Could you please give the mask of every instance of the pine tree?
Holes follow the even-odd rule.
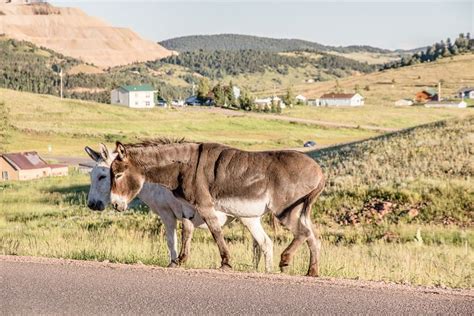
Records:
[[[289,106],[293,104],[295,97],[294,95],[291,87],[288,87],[288,88],[284,97],[283,98],[283,102],[287,105]]]
[[[197,97],[202,100],[206,99],[210,91],[210,84],[208,79],[204,77],[200,79],[198,84]]]

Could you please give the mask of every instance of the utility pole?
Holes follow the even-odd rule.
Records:
[[[63,71],[61,66],[60,73],[60,98],[63,99]]]
[[[196,95],[195,94],[195,84],[193,81],[192,88],[192,96]]]

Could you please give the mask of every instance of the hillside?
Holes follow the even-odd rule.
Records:
[[[340,224],[370,223],[381,222],[392,223],[407,222],[427,222],[447,224],[456,224],[468,227],[474,223],[474,198],[473,183],[474,167],[472,160],[473,155],[474,115],[464,119],[444,121],[344,146],[338,146],[313,152],[309,154],[318,161],[326,172],[327,184],[322,205],[318,210]]]
[[[65,56],[49,49],[41,48],[30,42],[15,40],[0,36],[0,83],[0,87],[32,92],[59,95],[60,82],[57,68],[61,67],[64,73],[64,96],[68,98],[77,98],[85,100],[93,100],[108,103],[110,99],[110,90],[120,85],[143,83],[152,84],[157,88],[163,97],[187,96],[189,92],[189,83],[179,78],[189,73],[181,67],[172,65],[164,65],[158,70],[152,70],[141,64],[136,64],[111,68],[102,70],[89,64],[85,64],[77,59]]]
[[[75,8],[62,8],[43,3],[28,5],[21,5],[0,3],[0,33],[17,40],[25,40],[53,50],[67,56],[70,56],[103,68],[162,58],[171,55],[171,51],[151,41],[143,39],[130,29],[114,27],[97,18],[86,15],[83,11]]]
[[[51,96],[4,89],[0,89],[0,105],[3,101],[10,111],[9,120],[12,126],[10,142],[7,146],[7,151],[35,150],[43,154],[48,154],[48,144],[53,148],[51,155],[84,157],[83,146],[104,142],[112,144],[117,140],[134,141],[138,139],[162,136],[177,137],[185,137],[190,140],[219,142],[241,148],[252,149],[302,148],[304,142],[317,136],[318,144],[326,145],[356,140],[378,135],[373,131],[343,128],[326,128],[315,125],[294,124],[290,122],[247,116],[232,116],[210,109],[193,107],[174,109],[155,108],[150,110],[137,110],[123,107],[84,101],[65,99]]]
[[[442,97],[451,97],[462,87],[474,85],[474,55],[473,53],[440,59],[435,62],[419,64],[415,65],[344,78],[330,81],[298,84],[293,86],[295,93],[301,93],[310,98],[318,98],[323,94],[335,90],[337,85],[344,92],[353,92],[356,88],[366,99],[366,106],[388,106],[393,107],[395,101],[402,98],[413,98],[416,92],[429,87],[436,87],[439,81],[442,80]],[[342,117],[339,118],[344,121],[352,119],[349,117]],[[273,91],[269,90],[261,93],[270,93]],[[325,111],[325,109],[317,109],[317,111]],[[286,93],[283,88],[280,93]],[[331,110],[335,112],[339,110],[335,109]],[[326,109],[328,112],[332,109]]]
[[[181,52],[202,50],[207,51],[221,50],[225,51],[254,50],[276,52],[306,50],[329,51],[335,51],[340,53],[359,52],[384,53],[391,53],[387,50],[364,45],[358,46],[336,47],[298,39],[281,39],[235,34],[217,34],[215,35],[195,35],[179,37],[161,41],[160,44],[168,49]]]

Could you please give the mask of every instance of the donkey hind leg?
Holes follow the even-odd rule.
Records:
[[[260,246],[256,240],[252,237],[252,247],[253,263],[256,271],[258,268],[261,258],[262,252],[262,248],[261,250]]]
[[[189,219],[183,218],[182,221],[182,241],[181,248],[178,260],[178,263],[181,264],[185,263],[189,257],[191,245],[192,235],[193,235],[194,227],[193,223]]]
[[[253,217],[251,218],[240,218],[243,224],[248,228],[254,239],[258,244],[263,252],[265,260],[265,272],[272,272],[273,260],[273,242],[265,232],[262,226],[260,217]],[[257,259],[255,257],[255,262]]]
[[[225,242],[223,233],[219,222],[214,210],[210,208],[197,207],[198,213],[204,221],[208,227],[219,249],[220,254],[221,258],[221,269],[226,270],[232,269],[230,262],[230,253],[227,246],[226,242]]]
[[[167,242],[169,252],[170,262],[168,267],[175,267],[178,265],[177,244],[176,223],[177,225],[176,218],[169,212],[163,212],[159,214],[165,227]]]
[[[281,255],[280,268],[282,272],[286,272],[290,262],[296,251],[300,245],[307,241],[310,253],[310,262],[307,275],[310,276],[319,276],[318,266],[320,254],[321,244],[320,240],[314,232],[312,223],[311,222],[311,209],[313,202],[319,193],[318,190],[314,190],[303,199],[303,203],[294,207],[290,212],[286,212],[285,216],[280,219],[281,223],[289,229],[294,235],[294,239]]]

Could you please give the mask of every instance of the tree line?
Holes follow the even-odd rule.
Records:
[[[359,46],[355,45],[344,47],[339,47],[329,46],[314,42],[297,39],[281,39],[235,34],[218,34],[216,35],[195,35],[179,37],[166,40],[159,43],[161,45],[171,50],[182,52],[193,52],[202,50],[207,51],[232,51],[237,52],[243,50],[253,50],[271,52],[281,52],[306,50],[319,51],[334,51],[342,53],[357,52],[363,52],[386,53],[391,51],[364,45]]]
[[[250,73],[262,73],[267,70],[271,70],[284,75],[288,74],[289,67],[294,68],[304,67],[311,64],[318,68],[326,70],[326,72],[340,77],[344,76],[347,72],[357,71],[367,73],[377,70],[376,66],[364,63],[340,56],[324,53],[319,53],[323,55],[320,59],[310,58],[302,55],[290,56],[282,55],[274,52],[251,50],[227,51],[212,51],[198,50],[200,51],[185,52],[162,59],[159,62],[182,66],[211,79],[221,79],[228,75],[233,76]]]
[[[453,41],[448,37],[446,41],[442,40],[426,48],[425,50],[417,52],[407,57],[403,57],[401,60],[388,63],[383,66],[381,70],[397,68],[416,64],[435,61],[439,59],[474,51],[474,39],[471,39],[470,33],[460,33],[458,37]]]

